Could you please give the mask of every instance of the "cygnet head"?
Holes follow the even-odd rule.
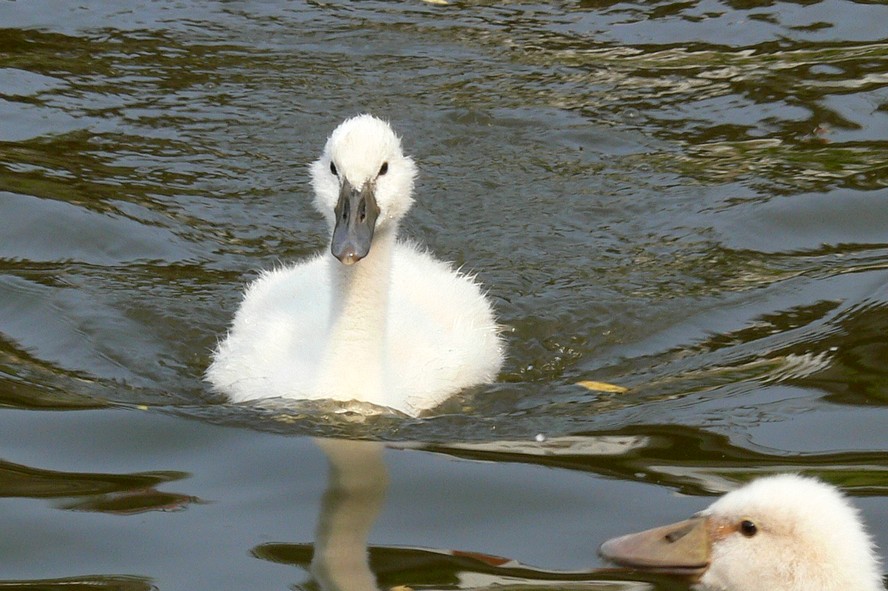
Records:
[[[881,570],[873,542],[867,534],[856,510],[837,489],[818,480],[794,475],[778,475],[757,480],[724,496],[694,518],[683,522],[609,540],[601,546],[600,553],[612,562],[637,569],[688,576],[696,582],[695,589],[717,591],[873,591],[883,590]]]
[[[332,231],[331,253],[345,265],[355,264],[369,253],[374,235],[396,231],[398,223],[410,208],[416,167],[412,159],[403,154],[400,141],[387,122],[370,115],[364,114],[346,120],[335,129],[328,139],[320,158],[311,165],[312,182],[315,192],[315,206],[325,216]]]

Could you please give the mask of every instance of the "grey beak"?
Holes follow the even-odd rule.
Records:
[[[351,186],[347,180],[343,179],[338,201],[335,209],[336,221],[331,242],[331,252],[342,264],[351,265],[366,257],[369,252],[379,211],[371,182],[366,182],[360,192]]]
[[[642,570],[695,577],[701,575],[709,565],[711,546],[710,523],[705,517],[697,517],[682,522],[608,540],[599,549],[599,553],[605,558],[619,565]]]

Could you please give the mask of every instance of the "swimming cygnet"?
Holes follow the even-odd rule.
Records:
[[[715,591],[884,591],[880,566],[873,542],[866,532],[857,511],[837,489],[818,480],[794,475],[778,475],[760,479],[725,495],[692,519],[675,524],[617,538],[605,542],[600,549],[602,556],[617,564],[643,570],[687,575],[695,581],[694,589]]]
[[[413,416],[436,406],[462,389],[495,380],[503,361],[503,349],[491,305],[473,278],[432,257],[423,248],[397,239],[398,224],[410,208],[416,167],[412,159],[403,154],[400,140],[386,122],[366,114],[345,120],[331,134],[319,159],[310,168],[316,208],[326,217],[331,233],[330,250],[292,265],[264,272],[247,289],[227,337],[217,347],[206,378],[234,402],[267,398],[356,400],[394,409]]]

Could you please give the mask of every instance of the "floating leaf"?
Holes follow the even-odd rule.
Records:
[[[616,393],[624,393],[628,391],[628,388],[621,386],[603,382],[585,380],[577,383],[578,385],[593,391]]]

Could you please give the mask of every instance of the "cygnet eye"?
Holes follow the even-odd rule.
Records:
[[[388,163],[384,161],[378,173],[379,176],[384,175],[387,173],[388,169]]]
[[[740,524],[740,533],[746,537],[753,537],[758,531],[757,527],[753,521],[747,520],[743,520]]]
[[[337,169],[333,161],[331,159],[330,166],[330,170],[333,175],[338,177],[338,174]]]

